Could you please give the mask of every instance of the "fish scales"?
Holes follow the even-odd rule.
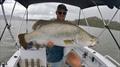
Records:
[[[96,37],[90,34],[80,27],[71,23],[67,21],[63,22],[55,21],[46,21],[42,20],[40,21],[41,20],[37,21],[33,26],[33,29],[34,31],[25,35],[25,39],[27,42],[34,41],[35,41],[41,44],[44,43],[45,43],[50,40],[54,42],[56,44],[54,45],[62,46],[66,46],[66,42],[67,42],[67,46],[75,46],[75,44],[81,45],[94,46],[96,43]],[[71,43],[68,43],[69,42]]]

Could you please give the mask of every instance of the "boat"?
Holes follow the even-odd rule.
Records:
[[[38,49],[29,49],[25,50],[24,48],[20,47],[18,47],[17,50],[12,56],[6,63],[2,63],[0,67],[53,67],[51,66],[57,67],[53,65],[55,64],[53,63],[48,63],[46,59],[46,48],[43,47]],[[111,57],[108,55],[104,56],[102,55],[98,52],[87,46],[83,46],[85,47],[74,48],[74,49],[80,57],[81,58],[82,66],[83,67],[120,67],[120,64]],[[27,10],[29,7],[29,5],[37,3],[49,2],[62,3],[68,4],[80,7],[82,9],[88,8],[90,7],[97,6],[99,11],[100,11],[98,6],[105,5],[106,5],[110,8],[111,8],[115,7],[119,9],[120,7],[120,1],[118,0],[114,1],[110,0],[105,1],[107,0],[15,0],[15,5],[17,1],[19,3],[22,5],[26,8],[26,12],[28,12]],[[108,29],[111,34],[111,35],[115,41],[116,45],[117,44],[119,50],[120,48],[120,47],[118,43],[112,34],[110,29],[108,25],[108,24],[105,23],[103,19],[103,23],[104,23],[106,29]],[[5,29],[8,28],[10,33],[11,33],[11,36],[13,36],[8,23],[6,17],[4,13],[4,8],[3,10],[3,17],[4,17],[6,22],[6,26]],[[69,65],[65,63],[64,59],[57,65],[61,65],[61,67],[69,67]],[[27,17],[26,15],[26,25],[28,22],[28,13],[26,13]],[[3,4],[5,0],[2,0],[0,3],[3,9]],[[12,16],[14,11],[15,6],[14,4],[13,10],[11,14],[11,18],[12,20]],[[1,36],[2,39],[2,36],[4,33],[3,31],[3,33]],[[28,32],[27,29],[26,32]],[[15,38],[13,37],[12,37],[13,39]],[[15,44],[17,44],[16,42]],[[101,12],[100,13],[101,15]],[[102,15],[101,16],[102,18]]]

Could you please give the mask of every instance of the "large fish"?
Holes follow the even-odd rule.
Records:
[[[65,21],[66,22],[52,21],[47,21],[41,20],[41,21],[39,20],[38,22],[33,25],[33,27],[34,31],[25,35],[25,39],[27,43],[28,42],[34,41],[38,43],[39,44],[44,44],[48,42],[49,41],[55,42],[54,43],[54,45],[63,46],[79,46],[83,45],[81,46],[85,45],[90,46],[94,46],[96,43],[96,37],[90,34],[78,26],[70,23],[71,22]]]

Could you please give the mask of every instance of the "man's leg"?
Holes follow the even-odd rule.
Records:
[[[74,52],[72,51],[68,53],[66,61],[67,61],[67,63],[73,67],[82,67],[81,64],[80,57]]]

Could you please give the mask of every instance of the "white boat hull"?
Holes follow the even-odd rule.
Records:
[[[45,48],[41,48],[38,50],[33,49],[25,50],[23,48],[19,48],[21,49],[17,50],[15,54],[11,57],[7,63],[8,64],[2,64],[1,67],[47,67],[48,64],[46,60],[46,55]],[[92,49],[88,47],[84,47],[82,48],[74,48],[75,52],[78,52],[76,53],[80,56],[82,64],[84,67],[117,67],[116,65],[111,62],[106,58],[97,52]],[[66,67],[68,66],[64,63],[63,62],[62,66],[59,67]],[[59,61],[62,62],[64,61]],[[61,65],[60,63],[59,65]]]

